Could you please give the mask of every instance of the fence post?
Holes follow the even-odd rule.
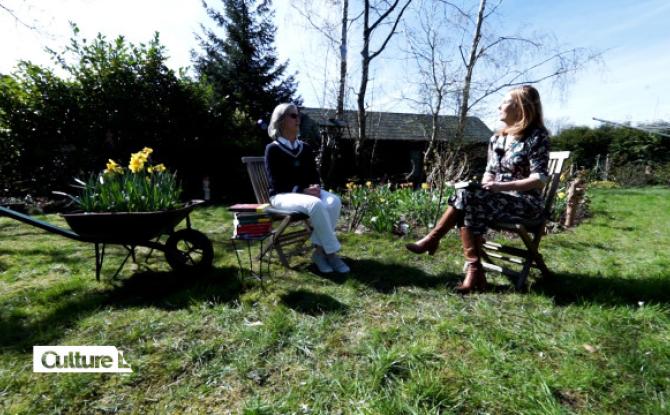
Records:
[[[574,224],[579,206],[583,198],[585,191],[585,182],[581,171],[571,183],[568,190],[567,198],[566,215],[564,225],[566,227],[572,227]]]

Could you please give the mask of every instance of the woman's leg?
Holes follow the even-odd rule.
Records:
[[[321,190],[321,200],[325,207],[329,215],[330,222],[332,226],[333,235],[334,234],[341,210],[341,201],[338,196],[324,190]],[[346,273],[350,272],[350,268],[348,266],[335,252],[326,254],[327,260],[334,270],[340,273]]]
[[[310,221],[313,228],[311,239],[314,244],[322,247],[326,254],[334,253],[340,250],[341,246],[334,233],[334,227],[331,223],[330,215],[326,206],[320,199],[309,195],[298,193],[283,193],[273,196],[271,199],[272,206],[280,209],[298,211],[306,214],[310,217]]]
[[[487,281],[486,283],[485,271],[481,262],[481,251],[483,238],[479,235],[475,235],[470,228],[464,226],[460,228],[460,232],[464,255],[467,266],[465,278],[462,283],[456,287],[456,291],[462,294],[467,294],[474,290],[482,291],[486,289]]]
[[[463,224],[461,228],[461,238],[465,260],[467,265],[466,274],[464,280],[456,289],[459,293],[466,294],[474,290],[484,290],[487,285],[483,266],[481,261],[483,238],[489,223],[493,221],[508,222],[516,222],[535,219],[542,214],[542,205],[524,197],[498,192],[492,192],[481,189],[470,190],[463,189],[456,194],[453,200],[455,206],[462,208],[463,212]]]
[[[406,244],[406,248],[412,252],[419,254],[421,254],[427,251],[431,255],[433,255],[438,247],[440,239],[451,229],[455,227],[462,218],[462,212],[452,206],[449,206],[436,225],[425,237],[414,243]]]
[[[329,215],[330,222],[332,226],[332,230],[335,231],[337,223],[339,219],[341,210],[341,199],[336,195],[325,190],[321,190],[321,196],[320,198],[323,203],[324,204]]]

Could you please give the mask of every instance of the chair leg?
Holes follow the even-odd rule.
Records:
[[[542,255],[538,253],[535,257],[534,259],[537,267],[541,272],[543,277],[545,278],[549,278],[552,276],[552,272],[549,270],[544,261]]]
[[[518,291],[524,290],[523,289],[526,284],[527,279],[530,271],[530,266],[532,262],[532,257],[527,257],[522,269],[520,272],[515,284],[515,289]]]
[[[281,236],[290,223],[290,218],[288,216],[284,218],[273,232],[270,242],[265,246],[263,248],[259,255],[259,258],[262,258],[268,254],[272,249],[276,250],[281,263],[288,268],[288,262],[279,244],[279,240]]]
[[[282,265],[287,268],[290,268],[290,266],[287,258],[281,246],[282,245],[275,245],[274,248]]]
[[[527,249],[528,253],[524,259],[525,259],[522,269],[515,285],[516,290],[522,290],[526,284],[527,279],[530,272],[531,266],[535,258],[539,255],[537,251],[536,244],[537,240],[531,240],[531,239],[526,229],[522,226],[517,227],[519,235]]]

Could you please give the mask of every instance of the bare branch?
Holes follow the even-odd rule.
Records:
[[[386,38],[383,43],[377,51],[370,54],[370,60],[374,59],[377,56],[383,51],[393,35],[395,34],[395,31],[402,17],[402,16],[412,0],[407,0],[407,2],[401,10],[396,18],[394,23]]]
[[[450,6],[454,8],[460,15],[470,22],[470,23],[475,24],[475,22],[470,14],[466,12],[458,6],[451,2],[444,0],[439,0],[439,3],[445,4]]]
[[[467,65],[466,59],[463,52],[463,46],[461,45],[459,45],[459,51],[462,61],[462,62],[464,66],[468,66]]]
[[[4,10],[7,13],[18,23],[26,28],[30,29],[31,30],[37,30],[37,26],[31,25],[25,22],[12,10],[0,3],[0,9]]]
[[[373,32],[379,24],[385,20],[395,9],[397,6],[399,2],[399,0],[394,0],[393,4],[388,7],[384,13],[380,14],[377,20],[372,23],[373,24],[369,26],[368,30],[369,32]],[[377,10],[374,6],[370,6],[370,9],[377,11]]]
[[[539,43],[525,38],[515,37],[501,36],[493,42],[481,48],[478,54],[478,58],[483,55],[490,49],[506,41],[516,41],[524,43],[528,43],[537,48],[543,46]]]
[[[486,19],[490,16],[495,13],[495,12],[499,7],[502,4],[503,0],[499,0],[497,4],[490,9],[488,13],[485,14],[484,19]]]
[[[536,84],[548,79],[555,78],[568,73],[573,72],[581,68],[582,64],[578,61],[568,62],[568,65],[563,65],[552,72],[541,76],[530,79],[519,79],[547,63],[557,59],[562,61],[564,55],[570,54],[574,55],[583,50],[580,48],[575,48],[565,51],[559,52],[520,71],[516,71],[515,75],[506,81],[501,81],[510,74],[506,74],[498,80],[491,83],[497,86],[487,89],[467,107],[469,111],[477,105],[477,104],[493,94],[503,89],[526,84]],[[589,56],[587,61],[595,58],[597,55]]]

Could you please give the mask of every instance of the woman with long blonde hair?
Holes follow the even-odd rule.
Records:
[[[538,91],[530,85],[525,85],[508,92],[499,107],[499,118],[503,125],[491,138],[489,143],[487,165],[480,186],[471,186],[459,189],[448,201],[449,207],[429,234],[415,243],[406,244],[407,249],[418,254],[426,252],[433,255],[439,245],[440,240],[451,228],[459,227],[467,268],[464,281],[455,288],[459,292],[465,294],[475,290],[484,290],[486,286],[485,272],[481,262],[481,248],[488,223],[495,222],[508,222],[531,221],[542,217],[544,204],[541,195],[541,190],[548,178],[549,143],[548,132],[543,123],[542,107]]]

